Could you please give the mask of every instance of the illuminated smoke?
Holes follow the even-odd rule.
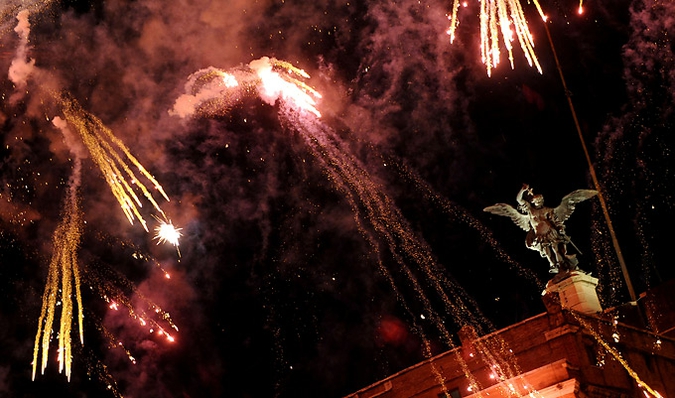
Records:
[[[12,60],[8,75],[9,79],[14,83],[16,92],[10,98],[10,102],[16,102],[24,97],[27,85],[27,80],[34,69],[35,59],[28,59],[29,40],[30,30],[30,23],[28,20],[29,10],[23,10],[18,13],[16,18],[18,22],[14,30],[18,35],[20,39],[19,45],[17,48],[15,58]]]
[[[104,320],[100,319],[94,314],[88,314],[88,319],[94,324],[114,358],[121,353],[125,367],[130,365],[134,368],[147,366],[147,359],[144,354],[143,343],[138,344],[135,339],[139,338],[144,342],[149,339],[156,342],[164,341],[168,346],[177,341],[176,335],[179,330],[169,313],[141,292],[139,288],[126,277],[112,266],[100,261],[85,268],[83,274],[83,280],[90,287],[91,291],[107,304],[107,312]],[[111,375],[106,366],[96,357],[92,355],[86,359],[87,371],[99,380],[115,397],[122,397],[116,379]],[[138,249],[129,243],[133,258],[154,266],[163,276],[157,273],[155,280],[162,284],[169,275],[154,259],[136,251]],[[113,237],[111,241],[101,241],[101,243],[119,249],[121,242]],[[155,290],[162,285],[154,285]]]
[[[169,198],[160,184],[140,163],[131,153],[127,146],[108,129],[100,119],[84,110],[74,98],[66,94],[60,96],[52,94],[60,104],[66,122],[73,126],[87,149],[91,158],[98,167],[125,215],[132,225],[136,218],[147,232],[148,226],[140,211],[142,203],[134,190],[138,189],[160,215],[167,221],[166,215],[157,202],[148,188],[139,179],[131,167],[137,168],[139,174],[152,184],[152,188],[157,191],[169,202]],[[28,19],[29,12],[23,9],[17,16],[18,23],[15,29],[21,40],[15,57],[9,70],[9,78],[15,84],[17,91],[10,100],[23,97],[27,83],[27,79],[35,70],[34,66],[35,60],[26,61],[30,26]],[[54,118],[55,125],[63,125],[63,121],[59,117]],[[75,148],[77,144],[71,143],[68,147]],[[66,140],[72,138],[67,134]]]

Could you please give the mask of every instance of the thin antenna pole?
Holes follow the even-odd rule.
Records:
[[[613,246],[617,256],[630,297],[633,302],[637,301],[636,295],[632,285],[629,273],[616,236],[605,199],[587,148],[582,132],[571,97],[571,94],[567,87],[566,83],[552,39],[548,26],[547,20],[543,22],[546,32],[553,54],[557,69],[559,73],[565,93],[572,115],[576,128],[585,156],[593,183],[598,193],[598,197],[612,241]]]

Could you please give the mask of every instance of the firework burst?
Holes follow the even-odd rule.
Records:
[[[155,233],[154,239],[158,241],[158,244],[165,243],[167,242],[177,247],[179,244],[179,239],[182,235],[181,232],[182,228],[176,228],[170,221],[166,222],[160,220],[160,224],[155,228],[156,235]]]
[[[486,0],[480,2],[480,13],[481,59],[486,68],[489,77],[493,68],[497,67],[501,59],[500,44],[500,35],[502,44],[506,48],[511,67],[514,68],[513,47],[513,42],[517,40],[530,66],[534,66],[542,74],[542,70],[534,50],[534,39],[528,27],[528,23],[519,0]],[[458,11],[460,7],[460,0],[453,0],[452,12],[449,16],[450,26],[447,32],[450,37],[451,44],[455,39],[456,29],[459,23]],[[532,0],[542,19],[546,19],[538,1]]]
[[[157,240],[157,244],[168,243],[175,246],[179,258],[181,255],[179,247],[179,240],[182,235],[182,228],[176,228],[169,219],[168,221],[161,220],[156,217],[159,224],[155,229],[155,234],[154,239]],[[168,273],[165,274],[168,280],[170,277]]]
[[[184,118],[196,113],[202,116],[207,117],[226,114],[235,104],[248,97],[259,97],[268,103],[272,105],[279,100],[293,105],[296,110],[310,113],[317,117],[322,116],[316,107],[316,100],[321,98],[320,94],[300,79],[310,77],[305,71],[294,66],[288,62],[277,60],[273,58],[263,57],[244,66],[227,71],[211,67],[196,72],[190,76],[185,87],[186,94],[181,95],[177,100],[170,114]]]

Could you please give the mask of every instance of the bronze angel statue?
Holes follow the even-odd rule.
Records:
[[[576,254],[567,254],[567,244],[574,246],[570,238],[565,232],[564,222],[570,217],[574,210],[576,204],[597,195],[598,191],[585,189],[576,190],[565,196],[556,208],[545,207],[543,197],[540,193],[535,195],[529,185],[524,184],[517,196],[518,210],[508,204],[500,203],[485,208],[484,211],[498,215],[510,217],[518,226],[527,232],[526,239],[526,246],[533,250],[539,251],[542,257],[546,257],[550,265],[549,273],[557,273],[561,271],[571,271],[578,270]]]

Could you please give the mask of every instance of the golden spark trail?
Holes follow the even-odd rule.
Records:
[[[530,66],[535,66],[541,74],[542,70],[534,50],[534,41],[519,0],[482,0],[480,4],[480,36],[481,60],[485,64],[488,76],[490,76],[493,68],[497,67],[500,61],[500,36],[507,51],[511,67],[514,68],[514,61],[512,51],[512,42],[517,40]],[[449,18],[450,26],[447,32],[450,37],[450,41],[454,43],[456,30],[459,23],[458,11],[460,6],[460,0],[453,0],[452,12]],[[542,19],[547,20],[537,0],[533,1]]]
[[[477,308],[477,304],[470,299],[459,285],[451,282],[440,270],[425,242],[416,237],[400,211],[357,160],[345,153],[329,138],[334,135],[317,121],[301,120],[302,116],[289,113],[284,115],[295,125],[302,125],[308,131],[301,133],[314,156],[323,162],[331,181],[344,195],[350,204],[359,230],[379,256],[380,250],[377,236],[382,238],[404,279],[412,288],[430,322],[435,326],[443,340],[451,349],[455,348],[451,334],[444,322],[445,317],[434,309],[430,299],[430,293],[440,298],[447,313],[460,325],[471,325],[478,332],[485,332],[483,325],[490,331],[494,329]],[[485,363],[490,365],[498,375],[498,380],[520,379],[521,371],[514,356],[505,341],[496,336],[486,339],[475,340],[476,352]],[[378,265],[404,308],[408,308],[392,272],[378,258]],[[457,361],[473,389],[479,391],[483,388],[472,374],[461,355],[456,355]],[[416,332],[426,345],[428,339],[420,327],[415,325]],[[538,393],[523,382],[523,389],[532,395]],[[440,371],[432,370],[440,384],[444,385]],[[426,357],[431,359],[431,351],[424,351]],[[424,281],[428,286],[429,294],[423,285]]]
[[[585,329],[593,336],[596,341],[622,365],[627,372],[635,381],[639,386],[656,398],[663,398],[661,394],[654,390],[642,380],[639,376],[629,365],[617,350],[610,346],[601,335],[575,311],[569,311],[582,326]]]
[[[76,160],[75,171],[69,185],[64,211],[64,215],[53,236],[53,252],[49,266],[48,277],[43,296],[41,313],[38,324],[38,329],[35,340],[32,369],[32,378],[35,379],[39,359],[41,372],[43,374],[48,362],[49,348],[58,305],[62,306],[59,320],[58,345],[58,351],[59,371],[64,373],[70,381],[72,355],[71,334],[73,315],[73,286],[77,303],[80,344],[83,344],[83,320],[80,273],[77,261],[77,252],[80,242],[82,222],[77,193],[79,186],[79,160]]]
[[[130,165],[135,166],[138,170],[168,202],[169,199],[162,187],[157,181],[140,163],[130,152],[126,145],[111,132],[99,119],[83,110],[75,100],[70,98],[63,98],[61,102],[65,119],[69,123],[74,126],[90,154],[92,159],[102,173],[112,192],[130,223],[133,224],[134,219],[138,219],[144,229],[148,231],[147,223],[140,212],[142,204],[132,185],[136,186],[165,220],[166,215],[145,185],[140,182]],[[124,156],[120,156],[120,151]]]

